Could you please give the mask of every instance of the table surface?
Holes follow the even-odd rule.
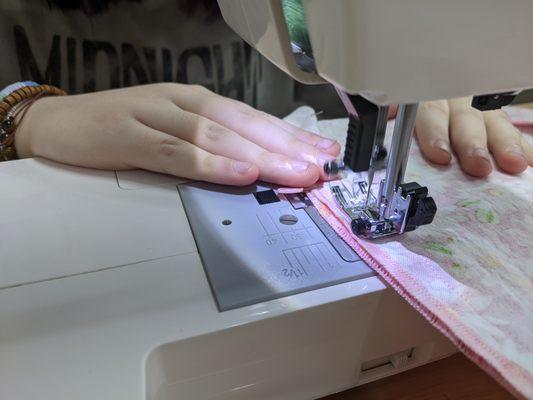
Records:
[[[464,400],[513,400],[512,396],[488,375],[462,354],[456,354],[447,358],[374,382],[343,392],[323,398],[322,400]]]

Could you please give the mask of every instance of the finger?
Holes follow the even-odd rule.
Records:
[[[532,136],[525,133],[523,133],[521,138],[521,142],[524,150],[528,159],[528,162],[529,166],[533,166],[533,138]]]
[[[173,101],[180,107],[188,111],[201,115],[226,127],[273,153],[283,154],[289,157],[314,163],[320,167],[335,157],[319,148],[309,144],[292,135],[272,122],[272,119],[265,118],[264,114],[245,104],[212,93],[204,89],[192,90],[188,87],[187,94],[182,92],[174,94]]]
[[[203,117],[186,111],[180,110],[173,104],[169,103],[164,105],[159,105],[148,111],[146,116],[140,121],[153,128],[184,140],[212,154],[216,154],[232,159],[252,163],[258,167],[260,180],[289,186],[302,187],[310,186],[318,180],[320,172],[316,165],[302,160],[295,160],[283,155],[270,152],[241,136],[235,132],[215,122]]]
[[[513,174],[522,173],[528,166],[528,161],[522,141],[522,134],[511,122],[508,116],[502,110],[486,111],[483,114],[487,131],[488,143],[488,148],[493,155],[499,167],[506,172]]]
[[[421,103],[418,109],[415,126],[416,134],[421,150],[427,159],[435,163],[443,165],[449,164],[452,158],[449,136],[449,108],[447,100],[440,100],[438,101],[430,101]]]
[[[450,114],[450,137],[452,146],[459,158],[463,170],[468,174],[477,177],[485,177],[491,172],[492,168],[491,159],[487,147],[487,137],[484,120],[481,111],[475,109],[470,105],[471,97],[449,100]]]
[[[238,108],[234,106],[233,111],[228,113],[219,121],[224,125],[236,131],[242,136],[272,152],[283,154],[291,158],[303,160],[313,163],[320,167],[330,161],[336,157],[326,152],[318,146],[321,142],[315,142],[316,146],[303,141],[299,139],[289,131],[285,130],[275,123],[270,118],[266,118],[263,113],[257,111],[250,107],[241,104]],[[323,141],[331,147],[340,149],[340,145],[334,141],[324,138]],[[296,127],[293,132],[299,132]],[[300,132],[299,137],[305,136]]]
[[[312,145],[301,140],[291,133],[272,122],[272,119],[265,118],[263,113],[258,112],[251,107],[222,98],[217,98],[212,104],[205,116],[210,119],[215,120],[225,126],[237,132],[242,136],[268,150],[276,153],[283,154],[289,157],[303,160],[314,163],[319,166],[323,165],[336,157],[323,151],[320,147]],[[328,138],[324,140],[331,145],[327,147],[335,146]],[[306,136],[300,132],[300,137]],[[316,142],[317,146],[320,141]]]
[[[132,155],[131,164],[135,167],[192,179],[228,185],[241,186],[250,184],[257,180],[259,172],[257,167],[251,163],[235,160],[222,156],[212,154],[188,142],[152,129],[148,127],[142,127],[142,130],[135,135],[141,139],[137,143],[142,143]]]
[[[334,157],[338,156],[340,152],[340,144],[335,140],[321,136],[298,127],[274,116],[261,112],[257,111],[265,118],[269,120],[275,125],[296,137],[297,139],[316,147],[322,151]]]
[[[339,156],[340,150],[340,145],[336,140],[327,138],[298,127],[274,116],[257,110],[241,102],[218,95],[212,92],[212,100],[216,102],[221,106],[231,105],[234,113],[239,114],[252,115],[258,117],[260,116],[267,120],[281,129],[291,134],[299,140],[316,147],[322,151],[335,157]],[[189,101],[194,100],[197,107],[200,99],[190,96]],[[198,96],[202,95],[200,90]]]

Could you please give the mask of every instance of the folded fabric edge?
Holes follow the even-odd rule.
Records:
[[[449,339],[458,349],[487,373],[514,396],[521,399],[526,399],[531,398],[531,395],[524,392],[510,381],[500,370],[487,361],[483,355],[476,351],[460,338],[458,334],[452,328],[409,293],[407,289],[393,276],[380,265],[358,242],[353,239],[351,234],[339,220],[332,221],[329,215],[334,215],[328,212],[327,206],[317,197],[312,192],[308,192],[308,196],[322,216],[328,221],[332,227],[356,252],[368,265],[372,268],[401,296],[427,320],[431,324]],[[462,331],[467,329],[460,322]]]

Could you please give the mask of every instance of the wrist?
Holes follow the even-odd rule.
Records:
[[[49,85],[40,85],[34,82],[27,81],[12,84],[0,91],[0,161],[12,160],[18,156],[27,157],[33,156],[31,136],[32,128],[28,129],[29,124],[24,124],[24,118],[29,108],[41,97],[47,96],[66,95],[66,93],[60,89]]]

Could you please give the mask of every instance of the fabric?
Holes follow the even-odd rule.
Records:
[[[518,177],[495,171],[486,179],[471,179],[461,172],[457,162],[447,167],[439,167],[428,164],[422,156],[417,144],[413,141],[405,181],[415,181],[428,188],[439,208],[432,224],[402,235],[371,241],[355,237],[350,230],[349,219],[333,200],[328,183],[307,193],[322,215],[350,246],[403,297],[468,356],[515,395],[529,399],[533,398],[533,170],[529,169]],[[334,120],[315,123],[323,135],[343,140],[347,127],[347,120]],[[533,110],[510,108],[507,113],[523,127],[533,127]],[[291,123],[309,125],[313,110],[308,108],[298,110],[287,118]],[[391,121],[387,133],[390,138],[393,125]]]
[[[78,10],[61,10],[49,7],[47,0],[1,0],[0,5],[0,89],[16,81],[32,80],[41,83],[47,83],[65,90],[70,94],[83,93],[142,84],[161,82],[176,82],[202,85],[222,95],[243,101],[264,111],[283,116],[303,102],[328,110],[342,108],[333,88],[304,87],[296,84],[291,78],[244,43],[242,39],[228,27],[220,16],[209,17],[201,4],[193,15],[184,10],[191,0],[166,0],[118,1],[105,12],[89,16]]]

